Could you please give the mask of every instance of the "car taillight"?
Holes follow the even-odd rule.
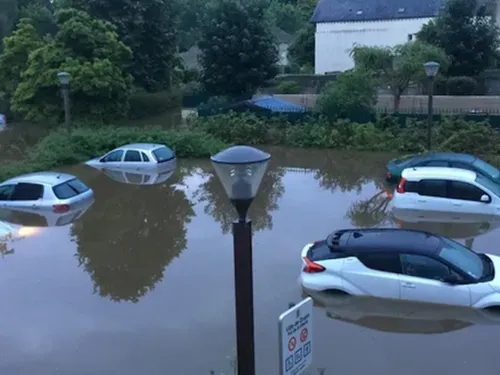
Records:
[[[400,182],[397,189],[397,192],[401,194],[404,193],[405,193],[404,186],[406,182],[406,179],[405,178],[401,178]]]
[[[387,172],[386,174],[386,178],[389,179],[393,178],[392,177],[392,176],[391,172]]]
[[[53,205],[53,211],[56,213],[64,213],[70,210],[70,206],[66,204],[55,204],[57,205]]]
[[[303,272],[308,273],[317,273],[325,271],[325,268],[322,266],[318,264],[313,262],[306,257],[303,258],[303,259],[306,264],[303,269]]]

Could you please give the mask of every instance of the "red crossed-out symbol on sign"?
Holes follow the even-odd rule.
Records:
[[[307,328],[305,328],[301,331],[300,336],[300,338],[301,342],[305,342],[306,341],[308,336],[308,332]]]
[[[293,351],[294,350],[296,345],[296,341],[295,337],[294,337],[290,338],[290,339],[288,343],[288,347],[289,351]]]

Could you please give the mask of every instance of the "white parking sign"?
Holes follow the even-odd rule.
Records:
[[[302,375],[312,362],[312,315],[313,303],[312,299],[308,297],[282,314],[279,319],[280,367],[280,375]]]

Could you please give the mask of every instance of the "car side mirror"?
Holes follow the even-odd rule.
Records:
[[[455,285],[460,283],[460,282],[459,278],[455,275],[454,274],[450,274],[442,279],[443,282],[448,284]]]
[[[483,194],[480,199],[481,202],[485,203],[489,203],[491,200],[491,199],[488,195],[484,194]]]

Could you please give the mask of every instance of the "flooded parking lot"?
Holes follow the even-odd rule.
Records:
[[[47,221],[37,230],[24,230],[0,246],[0,317],[0,374],[31,375],[67,374],[80,375],[192,374],[231,373],[230,363],[235,345],[231,222],[234,212],[209,162],[180,160],[175,173],[164,182],[144,185],[145,176],[109,176],[82,165],[64,170],[76,175],[95,191],[95,203],[75,221]],[[428,217],[424,215],[390,215],[388,197],[390,190],[384,183],[384,165],[392,155],[272,148],[272,160],[258,196],[250,210],[254,231],[254,265],[257,374],[268,375],[278,374],[278,316],[293,302],[300,301],[303,292],[298,282],[301,248],[306,243],[323,238],[335,228],[385,226],[430,230],[454,238],[476,250],[499,254],[500,219],[486,218]],[[314,326],[314,364],[311,370],[326,369],[325,374],[405,375],[451,373],[457,375],[474,373],[497,374],[500,360],[496,357],[500,319],[469,310],[413,304],[393,305],[374,300],[342,299],[327,294],[315,295]],[[35,224],[24,216],[13,224]]]

